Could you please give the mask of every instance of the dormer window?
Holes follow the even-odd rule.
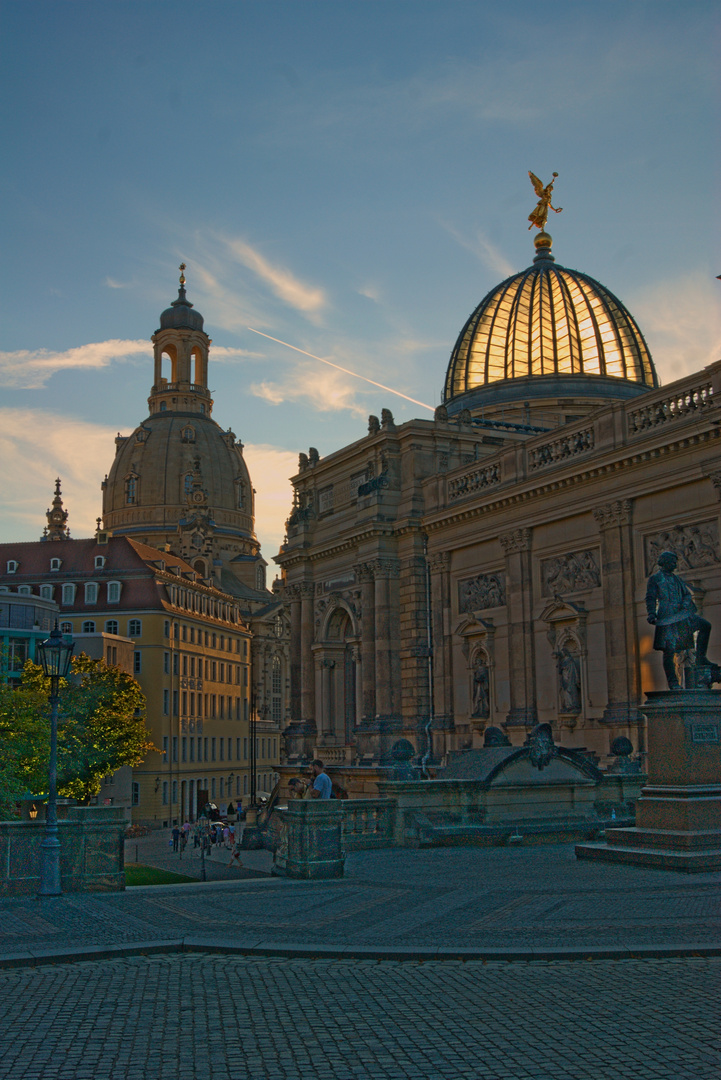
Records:
[[[58,558],[51,558],[50,563],[50,571],[56,572],[60,570],[62,564],[62,560]]]
[[[62,597],[61,602],[63,606],[68,606],[74,604],[76,589],[75,584],[67,583],[62,585]]]
[[[54,586],[50,585],[40,585],[40,594],[41,598],[48,600],[52,600],[54,590]]]
[[[188,425],[182,429],[181,434],[181,438],[183,442],[190,443],[195,443],[195,431],[192,426]]]
[[[106,560],[104,556],[96,555],[94,562],[95,569],[102,569],[105,565]]]
[[[96,604],[98,599],[98,584],[94,582],[89,582],[85,584],[85,604]]]
[[[11,574],[16,573],[19,567],[19,563],[14,560],[8,560],[6,566],[6,573]]]
[[[27,585],[23,585],[18,587],[17,591],[19,595],[31,595],[32,591],[31,587]]]
[[[107,603],[119,603],[121,591],[121,582],[108,582],[107,587]]]

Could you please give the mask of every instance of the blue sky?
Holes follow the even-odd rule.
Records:
[[[451,347],[468,314],[495,283],[528,265],[534,253],[526,219],[535,202],[527,170],[546,180],[557,170],[556,203],[565,209],[550,223],[557,261],[592,274],[622,298],[640,322],[665,383],[720,356],[718,224],[719,6],[710,2],[491,3],[484,0],[333,0],[99,3],[34,0],[0,4],[2,111],[1,391],[2,539],[35,539],[59,473],[76,536],[89,534],[100,507],[100,481],[111,465],[115,431],[129,432],[144,416],[152,375],[150,336],[177,288],[178,262],[187,262],[188,291],[213,339],[210,384],[216,392],[215,418],[243,439],[258,495],[258,531],[268,558],[276,551],[290,499],[287,479],[310,444],[324,455],[363,435],[367,414],[389,406],[399,421],[430,412],[249,332],[249,326],[354,370],[432,406],[437,404]]]

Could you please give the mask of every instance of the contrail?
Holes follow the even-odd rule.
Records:
[[[283,341],[249,327],[247,329],[268,339],[283,345],[300,353],[316,360],[377,387],[381,388],[406,400],[427,409],[432,412],[435,412],[434,408],[428,405],[385,385],[351,371],[324,358],[317,356]]]

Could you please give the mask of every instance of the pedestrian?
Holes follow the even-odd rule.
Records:
[[[180,843],[180,853],[184,852],[187,845],[188,839],[188,832],[181,828]]]
[[[228,824],[226,824],[223,829],[222,832],[224,846],[228,849],[230,845],[230,830]]]
[[[172,848],[173,852],[178,852],[179,848],[180,830],[176,824],[172,830]]]
[[[330,777],[324,770],[324,763],[321,759],[316,759],[312,762],[311,769],[312,786],[310,798],[330,799],[332,791],[332,782]]]
[[[241,847],[240,842],[236,842],[233,846],[231,851],[231,855],[229,863],[230,867],[234,865],[238,868],[243,868],[243,865],[240,860]]]

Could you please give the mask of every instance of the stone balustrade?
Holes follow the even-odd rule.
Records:
[[[394,799],[386,798],[382,799],[350,800],[341,801],[343,812],[343,822],[342,826],[343,846],[346,851],[367,849],[391,846],[393,837],[393,817],[396,803]]]
[[[628,409],[628,431],[630,437],[637,436],[657,427],[705,410],[713,405],[713,395],[711,381],[704,381],[688,387],[682,387],[672,394],[660,397],[656,394],[651,395],[653,399],[640,406]]]
[[[451,502],[488,487],[498,484],[500,480],[500,468],[498,462],[487,465],[476,465],[472,469],[460,476],[449,480],[447,486],[447,499]]]
[[[593,450],[595,445],[595,440],[593,427],[588,427],[564,432],[556,437],[534,446],[527,451],[528,471],[532,472],[547,466],[565,462],[569,459]]]

